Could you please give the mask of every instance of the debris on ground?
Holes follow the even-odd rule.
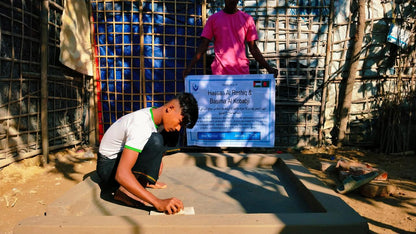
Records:
[[[335,163],[321,162],[321,171],[328,173],[333,173],[341,183],[336,190],[338,193],[345,194],[356,190],[363,196],[368,198],[381,197],[387,197],[392,195],[397,191],[396,186],[389,182],[387,172],[381,169],[372,167],[370,164],[353,161],[345,158],[341,158]]]

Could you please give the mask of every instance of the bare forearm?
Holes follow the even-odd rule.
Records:
[[[121,156],[117,169],[115,177],[116,181],[126,190],[133,195],[142,200],[156,207],[160,204],[160,199],[159,199],[145,189],[145,184],[143,185],[138,181],[132,171],[132,169],[136,162],[138,157],[138,153],[130,149],[125,148]]]
[[[189,64],[186,68],[186,70],[190,72],[195,65],[199,60],[202,57],[203,53],[201,53],[197,52]]]
[[[129,172],[121,173],[121,172],[116,174],[116,178],[122,187],[135,196],[143,201],[152,205],[159,211],[163,211],[169,214],[173,214],[178,212],[183,209],[183,205],[182,201],[174,197],[165,199],[160,199],[155,196],[151,193],[146,190],[136,179],[133,173],[127,173]]]
[[[268,72],[269,73],[274,75],[274,77],[277,77],[278,75],[278,70],[274,68],[271,67],[267,62],[258,48],[255,42],[256,41],[250,41],[249,43],[248,41],[249,50],[250,52],[259,64],[265,68]]]
[[[210,41],[207,39],[203,37],[201,37],[201,42],[197,49],[196,53],[189,64],[186,68],[183,73],[183,76],[186,77],[190,72],[195,65],[205,53],[207,51],[209,44]]]
[[[253,46],[255,47],[250,48],[250,52],[258,63],[262,66],[270,73],[274,72],[273,71],[273,68],[269,65],[261,53],[257,46]]]
[[[116,176],[116,181],[123,187],[132,194],[155,207],[157,207],[160,202],[160,199],[159,199],[151,193],[144,188],[143,185],[140,184],[136,178],[133,173],[126,171],[117,171]]]

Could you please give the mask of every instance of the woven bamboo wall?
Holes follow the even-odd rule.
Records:
[[[355,30],[356,18],[353,1],[333,1],[334,7],[329,0],[306,1],[302,0],[248,0],[239,2],[239,8],[254,17],[259,35],[258,46],[269,63],[280,71],[276,81],[276,132],[280,132],[276,138],[276,146],[298,146],[317,145],[319,141],[332,143],[341,80],[348,72],[349,53],[351,37]],[[118,68],[100,61],[103,111],[103,131],[120,116],[141,107],[162,104],[170,94],[182,91],[181,71],[185,62],[191,59],[198,44],[198,38],[206,18],[222,9],[223,2],[210,0],[198,2],[176,1],[136,1],[130,5],[129,1],[107,1],[106,6],[98,0],[97,4],[103,6],[97,10],[97,20],[98,38],[108,32],[99,29],[117,25],[114,20],[101,18],[107,15],[118,15],[122,18],[126,12],[136,12],[138,22],[124,22],[138,27],[133,36],[141,37],[130,46],[138,48],[137,55],[112,54],[106,62],[121,59],[133,59],[134,74],[121,75],[104,79]],[[350,144],[370,145],[375,143],[377,116],[375,112],[379,110],[379,99],[383,94],[377,91],[383,86],[392,86],[398,73],[397,62],[381,55],[392,46],[385,42],[389,24],[392,18],[389,14],[388,2],[372,1],[368,5],[367,34],[360,65],[347,135]],[[119,89],[113,79],[121,82],[133,80],[138,81],[131,85],[140,95],[123,100],[123,93],[129,95],[130,91]],[[212,47],[207,53],[207,62],[197,65],[196,74],[209,74],[213,54]],[[255,74],[267,72],[247,53],[250,59],[250,72]],[[167,39],[171,36],[177,40],[186,39],[185,52],[181,51],[183,44],[171,45]],[[192,18],[199,24],[182,25],[177,15]],[[156,22],[158,17],[176,20],[169,23]],[[179,33],[183,26],[192,28],[192,34],[186,29]],[[100,49],[101,59],[109,53]],[[126,104],[137,103],[131,107],[120,107]],[[176,63],[166,63],[172,58],[176,58]],[[103,40],[102,45],[114,45]],[[395,55],[402,56],[407,53],[403,51]],[[412,68],[412,61],[404,66]],[[174,27],[174,33],[170,33],[169,27]],[[196,14],[197,10],[188,10],[203,8]],[[408,72],[412,69],[401,68]],[[401,84],[408,85],[409,81]],[[119,9],[114,9],[117,4]]]
[[[1,44],[0,55],[0,167],[8,164],[16,160],[28,157],[42,153],[41,132],[41,49],[41,1],[19,1],[5,0],[0,2],[0,38]],[[59,45],[60,19],[63,9],[63,4],[61,0],[49,1],[48,26],[48,71],[47,75],[48,83],[48,101],[47,99],[49,149],[53,150],[81,143],[87,139],[84,133],[86,129],[83,125],[85,121],[84,115],[85,105],[85,89],[86,78],[77,73],[66,70],[59,62]]]
[[[341,82],[348,72],[349,50],[357,19],[352,0],[337,1],[323,0],[310,1],[296,0],[248,0],[240,2],[240,8],[252,15],[255,20],[259,34],[258,46],[270,64],[278,68],[280,72],[276,80],[276,146],[301,146],[316,145],[321,136],[324,142],[332,143]],[[183,91],[182,70],[194,54],[203,25],[207,17],[221,9],[223,1],[115,1],[91,0],[97,41],[99,78],[100,123],[103,127],[100,133],[120,116],[145,106],[159,106],[175,94]],[[414,43],[405,49],[386,40],[391,24],[395,24],[415,33],[415,2],[408,0],[396,4],[391,1],[374,0],[368,2],[366,12],[366,33],[360,59],[347,132],[349,144],[371,146],[386,145],[385,151],[406,150],[415,146],[415,75],[416,58]],[[18,159],[42,153],[41,138],[41,102],[40,25],[41,1],[1,0],[0,8],[0,167]],[[64,0],[50,0],[48,16],[48,128],[49,145],[51,150],[72,145],[88,142],[88,133],[95,129],[88,129],[88,100],[93,93],[88,88],[92,79],[65,68],[58,62],[60,22]],[[210,51],[206,61],[201,61],[193,70],[194,74],[209,74]],[[251,57],[250,73],[266,73]],[[401,142],[388,142],[389,136],[397,136]],[[400,124],[390,125],[392,119]]]
[[[267,61],[274,67],[279,68],[279,75],[276,79],[276,134],[276,146],[302,146],[318,144],[319,122],[321,104],[321,92],[320,88],[323,84],[324,77],[328,23],[330,10],[329,1],[270,1],[248,0],[243,3],[242,10],[250,14],[255,20],[259,36],[258,45]],[[251,73],[266,73],[264,69],[259,67],[258,63],[253,62]]]
[[[387,40],[391,24],[395,24],[407,29],[412,32],[414,39],[415,31],[415,21],[416,13],[414,9],[416,5],[415,1],[400,1],[400,4],[396,4],[392,1],[376,1],[369,1],[366,7],[366,24],[364,42],[359,58],[360,62],[356,77],[356,81],[353,92],[352,105],[349,115],[349,123],[347,131],[347,137],[350,145],[361,146],[373,146],[388,147],[388,143],[380,139],[381,135],[386,135],[381,138],[400,138],[404,145],[399,151],[404,151],[414,147],[410,141],[413,136],[408,131],[414,132],[416,122],[414,104],[416,54],[415,45],[410,43],[405,49]],[[335,1],[334,10],[334,23],[330,54],[331,60],[328,69],[328,83],[326,93],[325,112],[323,130],[327,141],[331,143],[334,137],[333,130],[336,126],[336,114],[339,101],[339,93],[342,80],[348,73],[348,62],[350,58],[350,46],[353,39],[353,33],[348,32],[354,32],[357,19],[354,2],[350,0],[346,1]],[[402,119],[380,120],[380,113],[382,116],[386,106],[383,106],[388,99],[392,100],[397,99],[397,112],[403,112]],[[395,136],[395,131],[385,129],[394,128],[403,133],[403,136]],[[403,126],[393,126],[393,122],[399,123]]]
[[[351,0],[339,1],[323,1],[284,0],[276,1],[265,1],[247,0],[242,2],[242,9],[254,17],[259,35],[259,47],[270,64],[279,68],[280,73],[276,80],[276,133],[276,146],[304,146],[317,145],[319,141],[330,144],[334,142],[336,126],[336,118],[342,79],[348,75],[348,65],[350,58],[351,41],[355,31],[357,19],[355,2]],[[394,147],[403,150],[411,148],[412,133],[416,128],[414,104],[415,78],[415,49],[414,44],[404,49],[387,41],[390,26],[394,23],[415,34],[415,1],[407,1],[395,2],[374,0],[368,2],[366,12],[366,34],[360,56],[360,62],[357,74],[349,120],[346,143],[350,145],[373,146],[382,145],[390,135],[395,136],[403,141],[403,147]],[[387,99],[400,99],[398,110],[403,113],[400,119],[396,115],[394,122],[401,122],[401,127],[396,126],[397,131],[385,130],[386,123],[382,123],[379,117],[384,108]],[[265,73],[263,69],[253,60],[251,73]],[[219,10],[217,1],[212,9]],[[384,139],[379,139],[380,132],[385,135]]]

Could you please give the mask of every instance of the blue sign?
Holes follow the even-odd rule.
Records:
[[[185,82],[185,91],[193,94],[198,101],[199,109],[199,117],[197,122],[193,129],[187,129],[187,145],[226,147],[274,147],[275,137],[275,80],[272,74],[255,74],[253,75],[197,75],[187,76]]]

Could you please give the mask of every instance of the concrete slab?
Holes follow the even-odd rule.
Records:
[[[308,233],[334,232],[339,233],[368,233],[367,221],[340,199],[334,191],[328,188],[305,168],[291,154],[260,154],[178,153],[164,158],[165,168],[160,180],[168,184],[168,189],[152,190],[155,195],[162,198],[175,197],[180,198],[186,207],[194,207],[195,215],[155,216],[148,215],[153,208],[140,209],[132,208],[118,204],[107,194],[101,194],[96,174],[92,173],[89,177],[48,206],[44,217],[32,217],[21,221],[14,229],[15,233],[121,233],[181,233],[185,232],[198,233]]]

